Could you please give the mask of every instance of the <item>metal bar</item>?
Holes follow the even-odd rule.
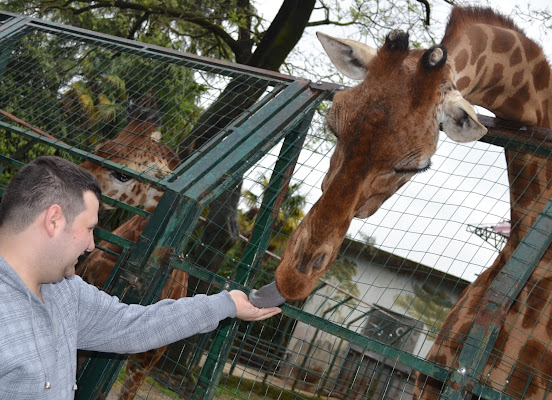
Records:
[[[507,149],[517,150],[523,148],[525,152],[530,152],[547,157],[552,156],[552,130],[546,128],[535,126],[528,126],[518,122],[499,119],[481,115],[478,116],[479,121],[489,129],[488,133],[480,139],[480,141],[503,147]]]
[[[207,163],[199,162],[189,170],[196,169],[200,170],[202,178],[200,181],[182,182],[190,188],[186,190],[190,197],[201,199],[206,196],[215,197],[242,175],[250,168],[271,148],[285,135],[287,130],[297,122],[299,110],[307,108],[317,100],[317,94],[309,90],[305,90],[278,110],[279,114],[268,120],[260,116],[250,119],[251,125],[246,124],[234,133],[239,139],[248,130],[247,137],[235,144],[229,143],[230,137],[223,143],[228,146],[232,145],[231,149],[220,149],[225,151],[217,158],[217,153],[213,154],[217,159],[211,160],[201,159]],[[275,99],[276,102],[281,102],[281,99]],[[180,190],[178,184],[175,190]]]
[[[93,162],[109,169],[118,170],[131,177],[148,183],[156,187],[164,188],[163,181],[160,179],[147,175],[141,173],[127,167],[106,159],[100,157],[92,153],[67,144],[58,139],[54,139],[41,135],[26,128],[22,128],[0,121],[0,127],[16,134],[27,137],[66,152],[73,155]]]
[[[180,165],[176,168],[170,176],[166,178],[165,182],[167,184],[176,180],[176,178],[184,173],[200,159],[204,155],[208,153],[223,142],[232,132],[240,126],[252,115],[258,110],[266,106],[277,95],[287,87],[280,84],[273,89],[270,94],[262,98],[249,108],[243,111],[241,116],[237,117],[235,121],[224,128],[216,135],[195,151]]]
[[[272,227],[286,195],[291,177],[301,150],[314,113],[314,109],[303,118],[303,119],[296,130],[293,130],[285,139],[268,185],[265,191],[263,200],[249,241],[244,252],[244,255],[237,268],[236,281],[247,286],[253,277],[253,271],[259,270],[271,235]]]
[[[290,159],[296,161],[300,148],[295,145],[298,135],[302,142],[310,123],[313,111],[307,108],[316,106],[322,99],[318,93],[307,90],[303,81],[291,85],[276,99],[261,112],[257,113],[233,134],[232,141],[230,137],[223,143],[225,148],[221,149],[224,158],[212,160],[218,163],[207,168],[210,173],[185,192],[194,198],[201,198],[210,193],[222,174],[242,174],[250,163],[243,163],[244,159],[254,164],[268,149],[262,150],[263,146],[272,147],[286,132],[285,127],[289,125],[293,127],[301,121],[299,131],[290,133],[291,139],[286,142],[280,155],[279,168],[289,169]],[[193,395],[193,399],[209,399],[213,397],[215,389],[213,382],[219,382],[225,364],[219,360],[226,360],[230,352],[238,327],[238,320],[218,330],[213,340],[209,354],[203,366]],[[252,262],[260,246],[265,248],[270,232],[264,232],[266,224],[270,224],[275,215],[271,215],[277,198],[278,191],[267,196],[262,220],[258,224],[265,224],[256,236],[256,240],[248,244],[249,251],[243,258]],[[235,281],[239,284],[247,284],[251,277],[250,270],[242,263]],[[275,174],[277,178],[272,181],[271,189],[286,184],[285,173],[276,170]]]
[[[415,356],[410,353],[389,346],[342,326],[329,321],[287,304],[281,306],[283,314],[288,316],[295,320],[300,321],[345,340],[356,344],[366,349],[400,362],[442,381],[446,380],[449,373],[447,369]],[[247,293],[251,290],[232,281],[228,281],[224,278],[188,262],[183,259],[171,261],[171,267],[183,270],[194,276],[209,282],[212,286],[229,290],[239,289]]]
[[[20,35],[24,34],[23,31],[25,31],[28,24],[31,18],[25,17],[16,16],[13,14],[11,14],[12,19],[6,22],[0,26],[0,42],[6,39],[10,39],[15,36],[18,40]],[[5,13],[0,12],[0,16]]]
[[[196,55],[141,42],[70,26],[33,18],[24,18],[21,23],[31,28],[54,34],[61,34],[68,35],[86,42],[91,42],[131,53],[143,55],[147,55],[182,65],[189,66],[225,76],[235,76],[245,74],[267,80],[272,83],[283,82],[291,82],[297,78],[276,72],[253,67],[241,64],[237,64]],[[2,15],[19,17],[14,14],[4,12],[0,12],[0,18]]]
[[[458,358],[459,368],[452,374],[447,382],[443,397],[452,400],[462,399],[466,391],[474,392],[474,384],[482,373],[488,361],[501,328],[508,311],[552,242],[552,199],[550,199],[529,231],[514,251],[487,291],[481,303],[482,307],[476,315]]]
[[[257,154],[262,147],[268,143],[274,145],[285,133],[280,131],[296,117],[300,109],[295,107],[308,105],[312,101],[316,100],[316,93],[308,90],[308,81],[299,81],[293,83],[281,92],[280,96],[271,100],[263,109],[256,113],[241,126],[237,128],[223,141],[213,148],[208,157],[204,157],[189,168],[185,177],[180,177],[170,184],[171,189],[177,192],[182,193],[189,190],[191,198],[199,198],[210,192],[211,188],[218,185],[222,178],[226,179],[241,166],[242,171],[247,169],[263,155]],[[248,156],[257,156],[252,161]],[[278,116],[281,112],[285,113],[284,117]],[[190,176],[196,179],[190,180]]]

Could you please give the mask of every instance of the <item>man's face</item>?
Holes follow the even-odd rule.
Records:
[[[79,257],[87,251],[93,251],[95,247],[93,235],[93,230],[98,222],[98,217],[99,201],[91,191],[86,191],[83,197],[85,206],[85,210],[78,214],[71,224],[66,226],[59,238],[59,257],[56,257],[58,263],[56,268],[59,275],[59,281],[64,277],[69,277],[75,275],[75,268]]]

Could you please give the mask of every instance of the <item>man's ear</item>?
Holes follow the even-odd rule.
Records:
[[[66,221],[60,206],[56,204],[52,205],[46,210],[44,222],[44,226],[49,236],[54,236],[60,229],[64,229]]]

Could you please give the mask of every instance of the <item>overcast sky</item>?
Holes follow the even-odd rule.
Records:
[[[481,271],[492,263],[498,253],[494,248],[467,230],[467,224],[496,224],[509,218],[508,189],[504,156],[501,148],[481,143],[463,144],[453,143],[442,134],[437,153],[432,159],[432,169],[417,176],[387,201],[376,214],[365,220],[354,220],[347,236],[360,240],[367,236],[375,237],[376,246],[393,253],[469,280],[474,280]],[[550,61],[552,53],[552,33],[539,23],[525,20],[516,12],[515,5],[522,11],[551,8],[548,0],[525,2],[502,0],[496,1],[480,2],[476,4],[489,4],[512,18],[528,35],[542,45]],[[320,182],[328,166],[331,151],[319,155],[305,149],[301,155],[295,177],[305,187],[308,201],[311,205],[320,195]],[[298,46],[299,52],[316,57],[326,57],[311,28],[304,36]],[[442,6],[433,8],[433,15],[442,21],[435,29],[443,31],[450,7],[443,2]],[[259,7],[270,20],[277,11],[282,1],[258,2]],[[320,27],[317,29],[338,37],[355,37],[355,32],[339,27]],[[314,15],[312,21],[320,17]]]

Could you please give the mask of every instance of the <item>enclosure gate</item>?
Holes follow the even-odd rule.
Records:
[[[17,147],[4,147],[1,156],[5,185],[12,171],[39,154],[60,154],[77,162],[87,160],[164,190],[164,194],[154,212],[150,213],[104,196],[102,200],[120,209],[149,218],[149,222],[136,244],[102,229],[97,229],[96,237],[120,245],[117,265],[104,288],[126,302],[146,304],[156,301],[172,269],[180,269],[217,290],[238,288],[248,291],[258,283],[273,226],[315,112],[323,102],[330,101],[334,92],[344,88],[328,83],[316,83],[275,73],[217,61],[137,42],[35,19],[0,12],[0,77],[2,84],[0,128],[6,137],[19,142]],[[162,92],[173,83],[162,81],[167,74],[188,74],[196,83],[197,96],[189,102],[197,108],[188,115],[198,124],[208,121],[224,121],[210,137],[197,135],[194,127],[176,123],[171,134],[164,135],[169,146],[179,148],[184,160],[166,177],[153,176],[94,154],[94,146],[113,135],[124,121],[104,123],[103,119],[86,116],[88,124],[76,126],[67,98],[76,93],[84,100],[81,82],[91,67],[84,64],[93,58],[101,67],[96,79],[112,80],[116,72],[127,77],[125,89],[129,98]],[[241,181],[245,173],[280,143],[281,147],[275,156],[272,173],[250,235],[235,268],[225,276],[209,270],[188,257],[202,244],[194,231],[202,222],[202,212]],[[444,398],[462,398],[462,388],[469,387],[473,394],[490,399],[509,398],[478,383],[476,378],[484,365],[500,327],[474,325],[460,357],[467,369],[452,371],[438,366],[408,352],[288,304],[283,307],[283,315],[349,342],[354,350],[374,354],[403,373],[412,369],[444,382],[454,382],[460,385],[448,385]],[[549,205],[491,289],[495,298],[488,304],[491,311],[508,299],[514,299],[531,269],[525,265],[535,265],[551,240],[551,213]],[[222,324],[213,336],[190,397],[197,399],[214,398],[240,325],[235,321]],[[105,398],[126,360],[117,356],[98,355],[89,359],[79,372],[79,400]],[[544,129],[529,131],[502,125],[490,118],[480,117],[491,130],[484,140],[509,148],[523,148],[551,154]],[[148,79],[147,84],[130,87],[131,70]],[[56,107],[49,109],[33,103],[35,97],[50,100]],[[185,155],[191,137],[201,144]],[[43,62],[36,57],[40,50],[54,56]],[[51,76],[59,85],[52,90],[47,80]],[[172,111],[161,106],[166,120]],[[201,102],[213,93],[217,100]],[[171,141],[175,137],[188,137],[183,142]],[[114,66],[117,61],[125,67],[117,70]],[[89,137],[79,131],[93,132]],[[219,82],[208,85],[215,77]],[[289,330],[289,325],[278,329]]]

